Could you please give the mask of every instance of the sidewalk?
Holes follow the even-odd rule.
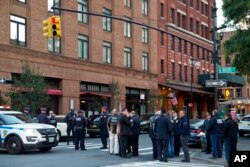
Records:
[[[213,163],[219,165],[225,165],[227,164],[224,154],[222,158],[213,159],[209,159],[210,156],[211,158],[211,154],[207,154],[204,152],[198,151],[196,152],[191,153],[190,158],[193,159],[199,160],[201,161],[205,161],[209,163]]]

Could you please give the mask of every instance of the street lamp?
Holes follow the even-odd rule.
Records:
[[[200,61],[196,58],[190,58],[189,63],[191,66],[192,67],[191,72],[191,99],[189,104],[188,104],[190,108],[192,114],[193,102],[192,104],[193,100],[193,73],[194,69],[193,71],[194,66],[198,64],[199,62]],[[187,115],[190,116],[190,114],[188,111]]]

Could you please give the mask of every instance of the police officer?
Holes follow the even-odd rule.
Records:
[[[131,119],[132,125],[132,135],[131,140],[132,138],[131,142],[132,140],[132,156],[135,157],[139,155],[138,152],[139,146],[139,142],[140,126],[140,120],[139,116],[134,112],[136,111],[132,111],[132,115]]]
[[[38,123],[49,124],[50,123],[48,118],[46,112],[47,109],[44,107],[39,109],[41,110],[41,113],[37,116],[38,122]]]
[[[119,143],[117,133],[117,129],[118,117],[118,113],[117,109],[113,109],[112,113],[112,117],[111,115],[108,120],[108,124],[109,136],[110,142],[109,147],[110,145],[110,151],[109,149],[110,154],[113,154],[118,155],[119,153]]]
[[[74,129],[73,122],[73,121],[76,116],[75,112],[74,114],[74,109],[71,109],[70,111],[66,116],[64,121],[67,123],[67,145],[69,145],[70,135],[71,131],[72,132],[73,138],[74,140],[74,132],[73,127]]]
[[[55,115],[53,111],[49,111],[49,116],[48,116],[50,123],[49,124],[55,127],[57,127],[57,117],[56,119]]]
[[[100,126],[100,135],[102,143],[103,146],[99,149],[107,149],[107,145],[108,129],[107,124],[109,115],[108,115],[106,106],[103,106],[101,109],[102,114],[101,112],[101,114],[99,128]]]
[[[87,125],[87,120],[84,115],[84,111],[83,110],[79,110],[78,113],[78,115],[74,118],[73,123],[74,129],[75,145],[75,150],[78,150],[79,148],[79,140],[80,142],[80,146],[81,150],[86,150],[85,145],[85,137],[86,131],[85,129]]]
[[[30,118],[32,118],[30,112],[30,108],[27,108],[27,107],[23,109],[23,114]]]

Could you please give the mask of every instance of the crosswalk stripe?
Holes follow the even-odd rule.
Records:
[[[139,155],[143,155],[152,154],[154,153],[151,151],[149,152],[145,152],[139,153]]]

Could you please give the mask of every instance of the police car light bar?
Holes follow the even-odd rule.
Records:
[[[0,106],[0,109],[11,109],[10,106]]]

